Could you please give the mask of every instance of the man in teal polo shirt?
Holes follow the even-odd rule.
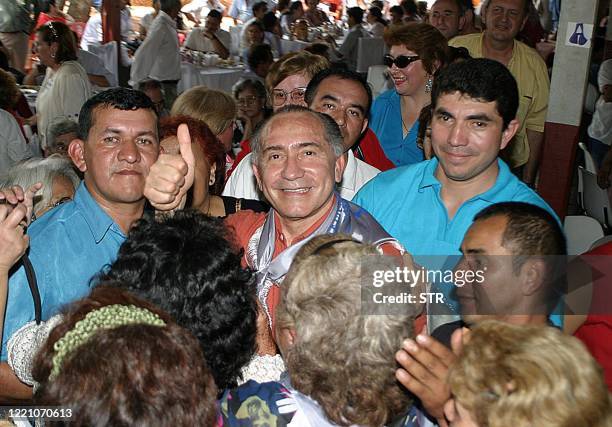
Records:
[[[493,203],[505,201],[522,201],[542,207],[555,214],[546,202],[510,172],[509,168],[498,156],[499,151],[507,145],[520,127],[516,117],[519,101],[517,82],[506,67],[496,61],[485,59],[473,59],[450,65],[436,77],[432,91],[433,118],[431,124],[431,136],[435,159],[381,173],[362,188],[353,201],[368,210],[387,232],[400,241],[407,251],[415,256],[416,261],[431,269],[447,269],[452,267],[460,255],[460,244],[476,213]],[[457,301],[452,291],[453,285],[439,288],[445,295],[445,314],[458,314]],[[430,319],[430,331],[440,324],[453,319],[445,315]],[[447,257],[458,256],[450,263]]]
[[[28,230],[30,241],[29,257],[35,272],[41,299],[42,319],[46,320],[63,306],[87,295],[90,290],[90,280],[99,270],[113,261],[132,224],[142,217],[145,207],[144,186],[149,170],[159,157],[163,160],[167,155],[159,155],[158,118],[152,101],[141,92],[123,88],[118,88],[105,91],[89,99],[82,107],[79,118],[79,137],[71,142],[68,152],[75,165],[84,175],[84,180],[77,189],[73,200],[54,209],[32,223]],[[0,398],[26,398],[32,392],[19,383],[5,362],[7,358],[6,344],[15,331],[34,318],[34,305],[24,268],[20,267],[10,278],[0,366]],[[189,135],[179,131],[180,146],[190,147]]]

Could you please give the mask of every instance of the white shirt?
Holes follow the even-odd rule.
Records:
[[[41,140],[41,147],[46,148],[46,135],[48,125],[55,119],[59,117],[64,117],[78,122],[78,117],[82,106],[92,95],[92,89],[85,69],[76,61],[65,61],[56,72],[48,67],[36,101],[37,121],[38,133]]]
[[[349,69],[355,71],[357,65],[358,55],[358,44],[359,38],[365,37],[369,37],[369,33],[359,24],[354,26],[350,29],[338,51],[342,54],[343,61],[346,62]]]
[[[106,67],[103,60],[98,56],[90,52],[86,51],[82,49],[79,49],[78,54],[78,61],[85,70],[87,74],[98,76],[102,76],[106,78],[109,83],[111,87],[116,87],[118,84],[116,76],[110,71]]]
[[[102,19],[101,14],[97,14],[89,18],[85,27],[81,41],[81,48],[84,50],[88,50],[88,45],[91,44],[102,43],[103,41]],[[131,28],[131,15],[128,9],[126,8],[121,11],[121,37],[123,41],[128,41]]]
[[[140,82],[149,78],[160,81],[177,80],[181,80],[181,74],[179,45],[176,27],[176,23],[169,15],[161,10],[151,25],[149,33],[135,54],[131,70],[131,75],[130,84],[134,87]]]
[[[368,27],[368,31],[372,37],[381,38],[383,37],[385,29],[386,28],[383,24],[379,22],[375,22],[375,23],[369,25]]]
[[[181,11],[185,13],[190,13],[196,18],[201,21],[205,19],[205,18],[212,9],[217,10],[222,13],[225,9],[222,3],[218,0],[194,0],[182,8]]]
[[[612,102],[605,102],[601,95],[596,104],[595,109],[591,123],[588,129],[589,136],[609,146],[612,146]]]
[[[155,12],[150,12],[152,13],[147,14],[142,17],[140,21],[140,25],[148,32],[151,25],[156,16],[155,17]]]
[[[233,0],[228,13],[228,16],[241,21],[244,23],[248,20],[253,17],[252,6],[259,1],[257,0]],[[276,2],[273,0],[267,0],[268,10],[271,11],[276,7]]]
[[[0,109],[0,138],[0,173],[4,173],[15,164],[32,156],[30,149],[22,133],[19,125],[15,118],[7,111]]]
[[[214,43],[211,40],[204,36],[205,28],[203,27],[194,27],[189,34],[185,42],[184,46],[190,49],[205,52],[216,52]],[[229,32],[220,29],[215,34],[224,47],[229,51],[231,43],[231,36]]]
[[[259,200],[265,200],[264,196],[258,191],[255,177],[253,173],[251,163],[252,153],[250,153],[242,159],[227,181],[223,192],[223,196]],[[342,198],[350,201],[360,188],[377,175],[380,171],[376,168],[356,158],[350,149],[348,153],[347,165],[344,172],[342,180],[337,186]]]

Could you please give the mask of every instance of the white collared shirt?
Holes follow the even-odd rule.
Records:
[[[147,79],[154,79],[159,81],[180,80],[181,74],[179,43],[176,28],[176,23],[169,15],[161,10],[152,23],[146,38],[136,52],[132,66],[130,84],[134,87],[140,82]]]
[[[184,46],[190,49],[205,52],[214,52],[221,53],[216,51],[214,43],[202,34],[207,30],[203,27],[194,27],[189,34],[185,42]],[[231,47],[231,36],[229,32],[220,29],[214,33],[224,47],[229,50]]]
[[[251,165],[253,153],[250,153],[242,159],[226,183],[223,195],[232,197],[259,200],[265,200],[265,197],[258,191],[255,177]],[[347,164],[344,172],[342,181],[336,186],[342,198],[350,201],[360,188],[377,175],[380,171],[376,168],[356,158],[350,149],[348,152]]]

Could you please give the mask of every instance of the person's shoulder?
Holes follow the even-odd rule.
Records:
[[[83,67],[79,62],[75,60],[65,61],[61,66],[56,76],[66,76],[86,73]]]
[[[420,180],[424,172],[430,161],[425,161],[416,163],[395,168],[382,172],[375,177],[372,181],[377,181],[379,185],[392,186],[388,189],[393,190],[405,191],[404,184],[412,181],[416,178]]]
[[[555,212],[550,206],[538,193],[523,182],[508,170],[507,173],[507,180],[504,185],[507,199],[509,201],[523,202],[535,205],[545,209],[557,217]]]
[[[462,47],[460,46],[466,47],[471,46],[479,41],[482,33],[473,33],[471,34],[463,35],[459,35],[454,37],[448,41],[448,46],[458,47]]]
[[[264,222],[267,214],[264,212],[257,212],[249,210],[242,210],[227,216],[224,221],[226,226],[234,236],[236,243],[238,243],[240,247],[245,247],[251,237],[255,232]]]
[[[534,49],[521,41],[515,40],[515,47],[519,53],[518,58],[520,61],[524,61],[528,65],[533,68],[540,68],[546,70],[548,69],[544,60],[538,52]]]
[[[379,94],[374,100],[371,108],[372,110],[384,108],[391,103],[394,102],[397,97],[397,92],[393,89],[389,89]]]
[[[45,243],[48,239],[66,235],[66,228],[72,228],[78,224],[80,214],[77,205],[74,201],[70,201],[59,206],[53,209],[32,223],[27,230],[30,237],[30,244],[34,246],[40,242]]]

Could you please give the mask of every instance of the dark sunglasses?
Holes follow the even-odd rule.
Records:
[[[420,58],[418,55],[412,56],[401,55],[394,58],[390,55],[385,55],[383,59],[383,63],[388,67],[392,67],[393,64],[395,64],[397,68],[404,68],[414,62],[419,60]]]

